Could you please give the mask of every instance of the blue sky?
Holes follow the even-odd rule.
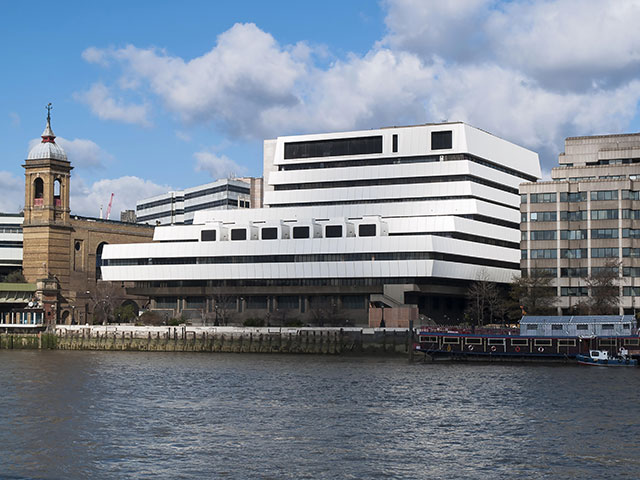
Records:
[[[46,102],[54,103],[52,126],[74,167],[72,181],[72,212],[95,216],[115,192],[114,212],[135,207],[135,200],[170,190],[190,187],[232,174],[258,176],[262,174],[262,139],[283,135],[369,128],[460,119],[539,152],[546,172],[553,166],[567,136],[637,131],[640,90],[640,4],[632,0],[590,0],[524,1],[461,0],[448,2],[426,0],[237,2],[188,1],[84,2],[5,2],[0,23],[0,48],[3,67],[0,79],[0,136],[4,146],[0,169],[0,211],[18,211],[24,200],[22,162],[44,127]]]

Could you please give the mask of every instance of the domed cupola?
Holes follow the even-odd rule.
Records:
[[[55,141],[56,137],[51,128],[50,121],[50,115],[51,105],[50,102],[47,106],[48,113],[46,126],[41,136],[42,141],[31,149],[26,160],[52,159],[68,161],[67,156],[63,148],[56,144]]]

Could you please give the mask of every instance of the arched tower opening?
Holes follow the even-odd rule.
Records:
[[[43,206],[44,196],[44,183],[42,178],[39,177],[34,180],[33,188],[34,194],[33,198],[34,202],[34,206]]]

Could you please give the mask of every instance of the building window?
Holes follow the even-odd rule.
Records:
[[[531,216],[531,222],[552,221],[556,221],[557,217],[557,215],[555,211],[551,211],[553,212],[532,212],[530,216]]]
[[[537,231],[532,231],[530,232],[531,240],[533,241],[552,240],[556,240],[556,230],[541,230]]]
[[[397,134],[393,134],[392,137],[392,152],[396,153],[397,151],[398,153],[398,136]]]
[[[622,249],[623,253],[622,257],[636,258],[640,258],[640,248],[630,248],[626,247]]]
[[[576,297],[583,296],[588,296],[588,288],[586,287],[561,287],[561,296],[578,296]]]
[[[433,150],[452,149],[452,132],[450,129],[449,131],[431,132],[431,149]]]
[[[360,238],[361,237],[365,237],[376,236],[376,225],[374,224],[360,224],[358,230]]]
[[[560,221],[578,221],[587,220],[587,210],[581,210],[579,211],[560,211]]]
[[[609,190],[607,191],[591,191],[591,201],[618,200],[618,190]]]
[[[242,228],[244,229],[232,229],[231,232],[231,239],[232,241],[241,240],[246,240],[246,229]]]
[[[575,192],[569,193],[565,192],[561,192],[560,195],[560,202],[575,202],[586,201],[587,197],[586,192]]]
[[[586,258],[587,258],[587,249],[561,249],[561,258],[575,259]]]
[[[309,238],[310,234],[310,228],[307,226],[296,226],[298,227],[293,227],[293,238],[296,239],[300,239]]]
[[[216,241],[216,230],[202,230],[201,233],[201,241]]]
[[[618,219],[618,209],[607,209],[605,210],[591,210],[591,220],[611,220]]]
[[[591,248],[591,258],[618,258],[618,248]]]
[[[587,239],[587,230],[560,230],[560,236],[561,240],[578,240]]]
[[[327,225],[325,228],[325,237],[330,238],[337,238],[342,237],[342,226],[340,225]]]
[[[527,194],[521,194],[521,204],[527,204]]]
[[[618,229],[592,229],[591,232],[591,239],[613,239],[618,238]]]
[[[278,232],[277,228],[273,227],[266,227],[261,229],[261,236],[262,240],[268,240],[277,239],[278,237]]]
[[[365,137],[325,140],[301,142],[290,142],[285,144],[284,158],[287,159],[355,155],[382,153],[382,136]]]
[[[539,193],[537,194],[531,194],[530,197],[530,203],[555,203],[556,201],[556,193]]]
[[[532,249],[530,255],[530,259],[553,259],[557,258],[557,249]]]

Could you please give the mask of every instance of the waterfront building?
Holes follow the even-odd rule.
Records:
[[[537,270],[547,272],[555,278],[555,286],[558,298],[558,314],[573,315],[577,304],[589,298],[591,294],[585,278],[617,263],[621,266],[616,272],[621,299],[619,313],[633,314],[640,305],[635,304],[640,292],[640,182],[640,133],[566,138],[565,152],[560,154],[558,167],[552,169],[550,181],[521,184],[521,267],[524,274]]]
[[[22,227],[23,217],[22,213],[0,213],[0,280],[13,271],[20,270],[22,265],[23,249],[23,240]]]
[[[106,280],[136,282],[130,292],[151,297],[151,307],[171,315],[218,317],[221,309],[232,311],[238,318],[259,317],[278,323],[287,318],[309,319],[322,316],[366,323],[370,305],[393,308],[413,306],[426,316],[447,321],[462,320],[468,286],[479,277],[504,284],[519,274],[519,183],[540,178],[540,168],[537,154],[467,124],[458,122],[372,130],[282,137],[264,142],[265,208],[195,212],[192,225],[159,226],[155,230],[153,243],[133,245],[108,245],[104,247],[102,271]]]
[[[23,166],[25,170],[25,196],[24,219],[22,224],[23,248],[22,268],[25,279],[33,285],[44,280],[47,285],[46,291],[57,290],[58,299],[46,313],[45,323],[67,323],[88,321],[92,306],[96,301],[96,281],[101,279],[101,256],[104,246],[109,243],[124,243],[149,241],[153,233],[153,227],[72,215],[69,202],[70,194],[70,180],[72,167],[63,148],[56,144],[48,115],[45,129],[42,135],[42,141],[31,149]]]
[[[153,225],[192,224],[195,212],[202,210],[218,210],[252,208],[259,208],[262,204],[262,179],[252,178],[239,178],[237,179],[223,179],[183,190],[174,191],[140,200],[136,205],[136,217],[138,223]]]

